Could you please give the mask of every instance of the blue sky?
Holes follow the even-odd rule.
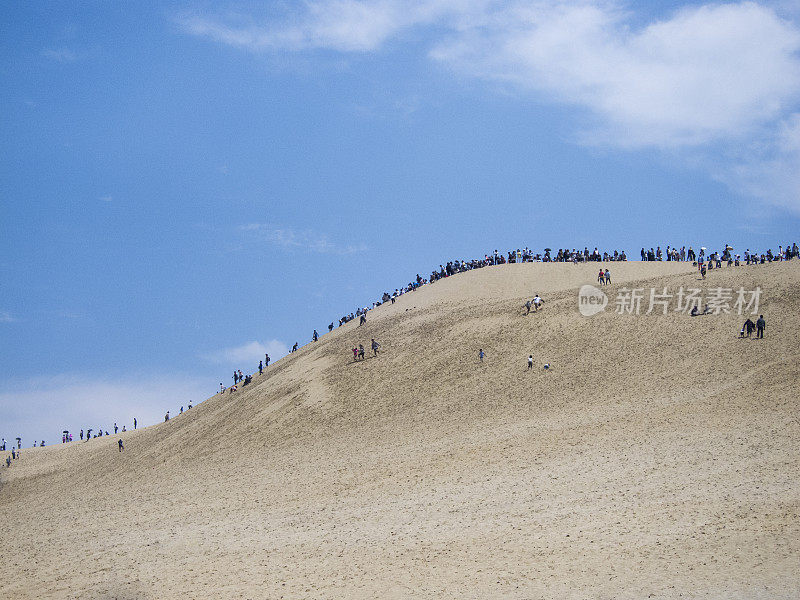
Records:
[[[0,12],[0,436],[53,441],[61,430],[159,419],[165,411],[210,396],[234,367],[251,372],[265,348],[275,357],[338,317],[450,259],[478,257],[495,248],[585,246],[636,251],[644,244],[766,247],[797,240],[800,222],[800,12],[792,2],[739,3],[570,1],[496,2],[485,0],[375,1],[323,0],[305,3],[5,3]]]

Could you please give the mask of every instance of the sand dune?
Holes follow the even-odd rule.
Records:
[[[800,413],[797,400],[800,378],[800,260],[786,263],[714,270],[704,283],[686,263],[609,263],[614,283],[606,291],[612,299],[623,286],[762,288],[761,311],[769,319],[765,341],[736,339],[743,316],[724,314],[692,319],[684,314],[618,315],[612,307],[589,319],[577,313],[576,293],[581,284],[594,282],[597,265],[535,264],[494,266],[439,281],[370,312],[366,326],[352,322],[276,363],[237,394],[216,396],[166,423],[122,435],[127,451],[118,453],[115,437],[25,451],[23,460],[0,470],[0,548],[0,598],[687,598],[800,598]],[[380,356],[354,364],[350,347],[375,337],[382,345]],[[540,313],[523,316],[523,300],[537,291],[548,301]],[[536,369],[527,373],[525,359],[533,353]],[[477,362],[478,347],[486,351],[484,363]]]

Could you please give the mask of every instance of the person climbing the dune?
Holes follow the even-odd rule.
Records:
[[[535,312],[538,312],[544,302],[542,298],[537,293],[533,299],[533,303]]]
[[[358,355],[361,360],[364,360],[365,358],[365,352],[364,348],[362,344],[359,344],[358,349]]]
[[[122,452],[124,450],[123,441],[124,440],[120,439],[118,441],[118,446],[119,452]]]
[[[371,348],[374,354],[374,356],[377,356],[378,352],[379,347],[380,349],[380,344],[373,339],[371,339]]]

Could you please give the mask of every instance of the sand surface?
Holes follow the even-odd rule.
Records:
[[[591,319],[578,314],[576,296],[580,284],[594,282],[598,265],[532,264],[490,267],[439,281],[370,313],[365,327],[352,322],[280,361],[237,394],[216,396],[166,423],[122,435],[127,451],[118,453],[115,437],[30,450],[10,469],[0,468],[0,598],[26,599],[305,598],[800,598],[800,364],[800,260],[788,263],[714,270],[703,283],[687,263],[607,263],[615,281],[607,290],[613,305]],[[763,288],[761,310],[769,322],[765,341],[736,339],[744,317],[725,314],[692,319],[683,314],[617,315],[612,302],[621,287]],[[350,347],[374,337],[383,345],[379,357],[354,364]],[[537,291],[548,301],[540,313],[523,316],[523,300]],[[527,354],[535,355],[536,369],[526,372]],[[484,363],[477,362],[478,347],[486,351]]]

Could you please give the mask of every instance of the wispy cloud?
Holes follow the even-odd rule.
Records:
[[[15,322],[17,319],[14,318],[11,313],[10,313],[6,311],[0,311],[0,323],[8,323]]]
[[[392,0],[363,1],[357,0],[329,0],[305,3],[305,12],[291,14],[286,22],[277,24],[257,22],[242,15],[228,15],[224,18],[211,15],[187,14],[178,19],[179,24],[189,33],[210,38],[223,43],[253,51],[262,51],[276,49],[303,50],[319,48],[328,48],[340,51],[370,51],[376,49],[391,37],[412,26],[432,23],[449,11],[452,2],[441,1],[403,2]]]
[[[100,197],[99,200],[103,202],[111,202],[113,201],[113,197],[109,195],[105,195]]]
[[[68,63],[76,61],[78,59],[78,55],[73,51],[67,48],[59,48],[57,49],[45,49],[40,52],[41,56],[62,63]]]
[[[252,17],[223,18],[212,14],[186,16],[180,21],[186,32],[252,51],[326,49],[343,53],[374,52],[414,28],[428,30],[428,57],[455,73],[510,87],[537,100],[574,106],[583,113],[575,118],[575,133],[578,143],[635,150],[653,148],[673,154],[689,151],[703,155],[711,173],[741,193],[800,211],[800,198],[796,192],[797,154],[793,140],[800,99],[800,28],[792,19],[795,14],[778,3],[689,4],[671,15],[642,25],[636,4],[610,0],[540,0],[536,1],[446,0],[316,0],[287,15],[283,21],[260,22]],[[295,233],[275,231],[276,244],[294,245],[300,236]],[[740,154],[726,151],[732,144],[749,150]]]
[[[264,223],[249,223],[239,227],[240,231],[244,232],[250,235],[256,235],[260,239],[282,248],[289,249],[303,249],[314,253],[348,255],[366,250],[366,246],[362,244],[353,244],[343,245],[330,241],[326,236],[318,234],[310,230],[299,230],[289,227],[278,227]]]
[[[271,360],[278,360],[289,353],[289,347],[281,341],[273,339],[265,342],[251,341],[235,347],[226,348],[203,355],[204,359],[216,364],[239,368],[246,366],[254,370],[260,360],[265,359],[265,354],[269,354]]]
[[[771,203],[784,208],[797,210],[800,199],[800,113],[796,113],[783,121],[772,139],[763,144],[751,144],[742,155],[739,161],[720,173],[718,178],[725,182],[733,182],[734,186],[747,191],[751,196],[770,199]]]
[[[123,380],[72,374],[62,374],[6,383],[0,389],[0,404],[3,408],[3,418],[0,422],[0,434],[8,440],[21,435],[25,446],[31,445],[34,439],[54,443],[60,440],[61,431],[66,428],[76,434],[80,429],[89,427],[113,431],[113,422],[130,427],[135,416],[140,426],[160,422],[167,410],[176,413],[181,405],[186,406],[191,402],[197,403],[213,395],[216,390],[208,383],[186,376],[145,376]]]

